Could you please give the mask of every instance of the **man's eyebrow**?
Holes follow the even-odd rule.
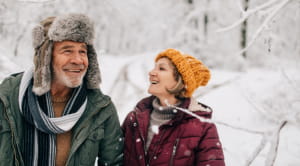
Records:
[[[60,50],[69,49],[70,48],[74,48],[74,46],[70,45],[66,45],[62,47],[61,46]],[[87,45],[86,44],[82,44],[80,47],[84,49],[87,49]]]
[[[81,46],[82,48],[87,49],[87,45],[86,44],[82,44]]]
[[[75,46],[69,45],[68,45],[61,47],[60,50],[69,49],[69,48],[73,48]]]

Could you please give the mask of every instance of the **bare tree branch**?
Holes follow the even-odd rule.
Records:
[[[251,100],[249,96],[243,93],[243,95],[245,98],[250,104],[250,105],[254,107],[254,111],[255,110],[265,117],[266,118],[271,121],[275,123],[279,122],[278,121],[278,119],[277,119],[271,115],[264,109],[259,106],[253,101]]]
[[[242,5],[239,2],[239,7],[242,12],[242,18],[237,21],[231,25],[227,27],[222,28],[216,31],[217,33],[221,32],[228,31],[236,27],[240,24],[242,23],[251,16],[256,13],[264,9],[269,7],[279,0],[271,0],[253,9],[249,9],[245,12],[243,9]],[[286,0],[288,1],[290,0]]]
[[[265,166],[273,166],[275,162],[278,152],[278,149],[280,137],[280,132],[283,127],[287,124],[287,121],[283,121],[279,126],[277,130],[275,130],[272,137],[274,139],[271,142],[271,146],[268,154],[267,157],[265,164]]]
[[[17,0],[18,2],[31,3],[44,3],[53,2],[56,0]]]
[[[267,17],[259,28],[257,29],[252,38],[245,48],[241,50],[238,54],[241,54],[247,50],[255,41],[261,32],[266,28],[267,28],[268,24],[271,20],[278,12],[281,9],[286,5],[287,5],[290,0],[284,0],[286,1],[282,1],[281,3],[274,7],[274,9],[272,11]]]
[[[247,160],[246,158],[246,161],[245,166],[250,166],[252,163],[263,149],[265,146],[267,142],[266,138],[264,135],[262,139],[260,142],[260,144],[259,144],[248,158]]]
[[[295,86],[295,81],[290,78],[287,73],[286,70],[285,71],[282,67],[281,72],[284,77],[286,81],[287,80],[288,83],[291,87],[292,85],[292,88],[298,92],[299,94],[300,92],[299,86],[298,88],[296,84]]]
[[[175,110],[179,110],[196,118],[203,122],[219,124],[224,126],[232,128],[238,130],[254,134],[258,134],[262,135],[263,133],[263,132],[251,130],[249,129],[238,127],[228,124],[227,123],[216,120],[204,118],[200,116],[199,116],[191,111],[187,109],[182,108],[169,104],[167,100],[165,102],[168,106],[177,109]]]

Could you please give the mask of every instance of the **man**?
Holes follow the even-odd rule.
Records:
[[[24,73],[15,74],[4,80],[0,86],[0,166],[67,166],[86,165],[93,166],[98,156],[98,165],[122,165],[123,155],[123,139],[118,118],[114,105],[108,96],[102,94],[99,87],[101,81],[96,52],[93,46],[94,30],[93,24],[87,16],[80,14],[70,14],[56,17],[50,17],[42,21],[40,25],[36,26],[33,31],[33,45],[35,50],[34,63],[34,70],[25,71]]]

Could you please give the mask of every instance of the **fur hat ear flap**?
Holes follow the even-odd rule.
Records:
[[[51,63],[52,55],[53,41],[47,40],[45,40],[42,44],[38,50],[37,48],[35,53],[34,60],[34,66],[35,64],[34,73],[33,91],[36,95],[40,96],[44,94],[50,90],[51,86]]]
[[[93,46],[91,45],[87,45],[88,50],[88,54],[89,64],[86,75],[87,84],[87,88],[90,89],[95,89],[99,88],[99,84],[101,83],[101,75],[96,52]]]
[[[41,25],[37,25],[37,26],[33,28],[32,34],[33,46],[36,49],[37,48],[44,42],[45,38],[44,30],[42,26]]]
[[[55,18],[56,17],[48,17],[40,22],[33,30],[32,32],[33,42],[33,46],[35,50],[34,61],[33,85],[33,91],[36,95],[40,96],[44,94],[50,90],[51,84],[51,61],[53,45],[53,41],[50,41],[48,35],[47,37],[48,30],[52,23]]]

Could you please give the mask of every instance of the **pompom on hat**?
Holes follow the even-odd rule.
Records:
[[[186,54],[182,54],[180,51],[173,49],[168,49],[156,55],[155,62],[156,62],[161,58],[166,57],[170,59],[174,64],[181,76],[185,85],[186,92],[184,94],[185,97],[191,97],[194,91],[200,86],[205,86],[208,82],[210,79],[210,72],[208,68],[199,60],[198,60],[192,56]]]
[[[51,67],[52,51],[54,42],[69,41],[79,42],[86,43],[87,47],[87,51],[89,64],[85,78],[87,82],[87,89],[95,89],[99,88],[99,84],[101,83],[101,79],[99,65],[97,59],[97,55],[93,45],[94,35],[94,25],[92,21],[86,15],[80,14],[68,14],[56,17],[49,17],[42,21],[34,28],[32,33],[33,41],[33,46],[35,50],[34,62],[33,91],[36,95],[42,95],[49,91],[51,87],[51,79],[52,75]]]

